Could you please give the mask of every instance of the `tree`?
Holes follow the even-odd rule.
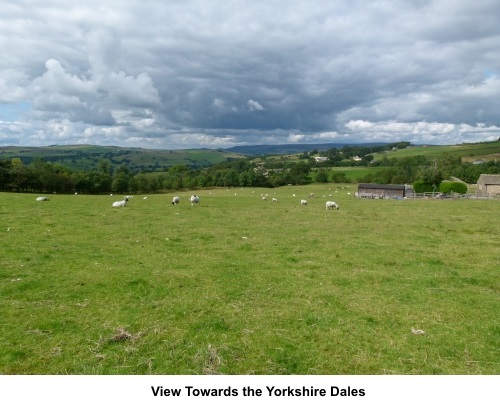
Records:
[[[28,185],[29,181],[29,172],[26,166],[25,166],[20,158],[13,158],[11,162],[11,175],[10,182],[7,186],[12,190],[25,191]]]
[[[129,183],[132,178],[130,171],[124,162],[117,167],[113,173],[111,187],[112,191],[117,192],[124,193],[129,191]],[[106,174],[100,173],[101,176]]]
[[[111,187],[113,192],[117,192],[122,193],[128,192],[129,188],[129,185],[130,177],[122,173],[118,173],[118,174],[113,176],[112,186]]]
[[[239,176],[237,171],[233,169],[227,170],[224,176],[224,187],[234,187],[239,185]]]
[[[11,181],[11,172],[12,162],[8,160],[0,160],[0,190],[7,190],[7,186]]]
[[[436,189],[444,178],[443,172],[437,163],[438,162],[434,162],[431,166],[428,167],[423,169],[421,173],[421,177],[424,181],[426,183],[432,185],[433,189]]]
[[[110,161],[106,159],[100,159],[97,166],[97,170],[101,173],[111,175],[112,169]]]
[[[349,183],[350,181],[347,177],[347,176],[344,172],[334,171],[332,175],[332,182],[335,183]],[[368,183],[372,181],[367,181]]]
[[[321,172],[317,173],[316,180],[316,182],[321,183],[326,183],[328,182],[328,178],[327,174],[323,171],[319,171]]]
[[[462,194],[466,194],[468,190],[468,188],[467,184],[461,182],[457,182],[445,181],[440,184],[439,188],[440,192],[448,194],[449,193],[453,192]]]

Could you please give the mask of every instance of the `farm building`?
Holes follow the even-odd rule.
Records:
[[[500,194],[500,175],[485,174],[481,174],[477,182],[477,192],[478,196],[486,196]]]
[[[407,188],[405,185],[383,184],[372,184],[362,183],[358,185],[358,191],[357,196],[361,198],[373,198],[377,199],[402,198],[406,197],[406,192]]]
[[[316,160],[314,161],[319,162],[326,162],[328,159],[328,157],[318,156],[313,158]]]

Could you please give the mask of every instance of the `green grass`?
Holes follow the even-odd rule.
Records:
[[[192,208],[188,202],[189,192],[182,192],[180,206],[170,205],[172,194],[133,198],[125,208],[112,208],[110,196],[53,195],[50,202],[37,202],[32,194],[0,194],[0,374],[498,374],[500,370],[500,309],[498,272],[500,261],[498,201],[446,200],[363,200],[353,198],[355,186],[315,185],[274,189],[241,189],[200,191],[201,204]],[[324,204],[330,193],[341,208],[337,211],[326,211]],[[277,203],[259,199],[262,192],[279,199]],[[412,335],[411,327],[425,330],[425,335]],[[310,201],[307,207],[300,206],[299,199],[305,197]],[[307,198],[313,191],[317,198]]]
[[[454,156],[458,156],[462,157],[464,161],[473,161],[478,159],[489,160],[494,160],[498,159],[500,152],[500,141],[496,141],[490,142],[469,144],[451,145],[445,146],[441,145],[437,146],[430,145],[424,146],[414,146],[409,148],[383,153],[372,154],[376,160],[380,160],[384,157],[391,158],[398,158],[411,157],[419,155],[425,156],[428,160],[434,160],[444,153],[448,153]]]
[[[329,169],[334,172],[338,172],[345,173],[347,179],[355,183],[359,182],[360,179],[370,174],[375,174],[382,170],[387,169],[387,167],[333,167]]]

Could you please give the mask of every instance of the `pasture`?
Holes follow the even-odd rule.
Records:
[[[192,207],[188,200],[192,192],[180,192],[180,205],[171,205],[173,194],[134,196],[123,209],[110,206],[123,196],[51,195],[48,202],[35,202],[37,195],[0,193],[0,374],[271,374],[349,375],[386,374],[500,374],[500,215],[499,201],[451,200],[367,200],[354,198],[355,186],[322,185],[265,189],[196,190],[201,204]],[[325,210],[326,199],[340,203],[340,210]],[[268,201],[261,201],[260,193],[269,193]],[[300,206],[300,198],[307,198],[308,206]],[[412,334],[412,328],[423,330],[425,334]]]
[[[433,160],[445,153],[448,153],[453,156],[460,157],[465,161],[472,162],[476,160],[481,159],[486,161],[499,159],[498,158],[500,147],[500,141],[494,141],[490,142],[485,142],[469,144],[466,143],[454,145],[436,145],[414,146],[408,148],[382,153],[372,154],[377,161],[384,157],[391,158],[400,158],[411,157],[419,155],[425,156],[429,160]]]

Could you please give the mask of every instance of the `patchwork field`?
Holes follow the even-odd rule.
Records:
[[[0,374],[420,374],[500,374],[500,205],[498,201],[451,200],[366,200],[354,198],[355,186],[326,185],[271,189],[197,190],[202,202],[193,208],[187,201],[191,192],[182,192],[180,206],[170,204],[173,195],[134,196],[125,208],[111,208],[117,197],[81,195],[52,195],[49,202],[35,202],[36,194],[0,194]],[[325,210],[325,203],[329,198],[341,204],[339,210]],[[260,193],[269,193],[269,200],[261,201]],[[300,206],[299,199],[307,198],[308,206]]]

